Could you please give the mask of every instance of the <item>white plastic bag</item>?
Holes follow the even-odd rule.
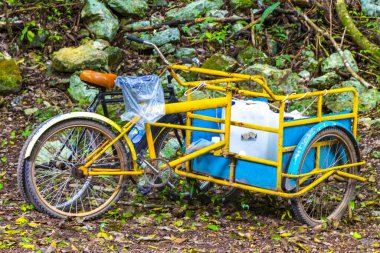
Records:
[[[116,80],[116,85],[122,89],[123,97],[126,111],[121,115],[121,119],[124,120],[130,121],[136,116],[140,116],[139,124],[142,124],[150,122],[152,123],[155,122],[162,117],[165,113],[165,106],[164,93],[161,85],[159,81],[159,77],[155,75],[146,75],[148,76],[132,77],[125,77],[119,76]]]

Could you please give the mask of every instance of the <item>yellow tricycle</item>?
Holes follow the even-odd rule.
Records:
[[[122,127],[108,118],[92,112],[75,112],[50,120],[48,126],[41,128],[41,134],[36,133],[27,152],[27,165],[25,169],[25,186],[38,210],[55,217],[80,217],[84,219],[94,219],[105,213],[122,195],[128,179],[139,177],[143,179],[146,185],[160,189],[165,186],[176,189],[176,180],[181,177],[224,187],[228,189],[241,189],[289,198],[297,218],[302,222],[312,226],[334,219],[341,219],[354,194],[356,182],[363,182],[367,179],[358,175],[360,168],[365,162],[361,160],[356,138],[358,115],[358,95],[354,88],[345,88],[285,95],[277,95],[272,92],[263,76],[225,72],[184,65],[170,64],[154,44],[135,37],[127,36],[129,40],[154,47],[165,64],[171,76],[181,85],[187,88],[187,101],[168,104],[163,103],[162,90],[157,76],[129,77],[118,77],[115,84],[122,88],[127,111],[122,115],[127,122]],[[352,109],[324,115],[322,108],[324,96],[347,92],[352,98]],[[312,97],[316,102],[316,114],[312,116],[286,112],[286,103]],[[137,153],[129,135],[130,131],[138,127],[144,129],[147,143],[147,153]],[[178,124],[157,122],[159,118],[169,114],[186,114],[186,124]],[[197,100],[192,99],[193,92],[200,89],[221,93],[221,97]],[[177,71],[198,73],[204,80],[185,82],[178,76]],[[237,88],[243,83],[255,83],[261,90],[253,91]],[[152,134],[152,127],[167,133],[156,140]],[[172,129],[179,129],[174,137]]]

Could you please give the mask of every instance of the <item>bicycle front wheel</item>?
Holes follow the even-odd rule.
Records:
[[[30,196],[38,209],[54,217],[60,218],[69,217],[80,217],[84,219],[95,219],[107,211],[113,203],[117,201],[122,194],[126,178],[122,176],[84,176],[79,167],[86,163],[89,155],[95,153],[104,147],[117,136],[103,124],[92,120],[74,119],[61,122],[53,126],[40,137],[32,151],[28,164],[25,168],[25,178],[27,190],[30,192]],[[96,169],[106,170],[111,169],[128,170],[132,162],[123,142],[119,140],[111,146],[100,156],[94,162],[89,168],[89,172]]]

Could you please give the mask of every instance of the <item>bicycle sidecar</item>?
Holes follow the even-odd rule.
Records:
[[[222,152],[210,152],[194,159],[191,166],[191,172],[207,177],[216,178],[217,184],[222,180],[234,187],[291,198],[292,205],[296,215],[300,220],[310,225],[319,224],[321,219],[336,219],[342,216],[354,192],[355,180],[363,181],[365,179],[356,175],[360,165],[365,163],[361,162],[358,145],[355,139],[357,119],[357,95],[354,90],[336,91],[332,90],[328,92],[349,92],[353,94],[353,109],[336,113],[322,114],[322,106],[323,92],[316,93],[318,101],[317,116],[293,118],[285,113],[281,107],[278,113],[271,112],[279,119],[274,123],[258,124],[263,121],[261,116],[249,122],[234,122],[233,109],[231,119],[236,131],[243,137],[244,133],[255,136],[249,140],[242,140],[243,145],[238,145],[234,150],[230,145],[229,155]],[[195,112],[196,116],[192,123],[193,126],[217,129],[223,128],[223,124],[216,122],[210,122],[208,117],[223,119],[223,113],[221,109],[208,109]],[[201,139],[211,141],[213,137],[224,137],[220,134],[192,131],[192,142]],[[244,142],[249,142],[250,148],[258,150],[254,155],[245,154],[250,152],[244,149]],[[260,136],[265,136],[267,142],[260,140]],[[231,138],[236,137],[232,134],[235,130],[231,127]],[[250,114],[262,114],[262,112],[254,112]],[[201,119],[206,116],[208,121]],[[229,140],[231,146],[233,141]],[[239,148],[243,152],[238,152]]]

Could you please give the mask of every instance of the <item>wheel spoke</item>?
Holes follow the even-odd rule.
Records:
[[[50,129],[38,140],[31,156],[31,172],[27,179],[30,192],[36,193],[36,200],[40,210],[45,211],[56,217],[69,216],[94,217],[99,215],[107,210],[112,202],[116,201],[120,195],[123,188],[120,184],[124,183],[123,176],[82,176],[78,168],[84,164],[89,154],[96,150],[106,142],[110,142],[116,135],[100,123],[88,120],[74,120],[59,123]],[[119,168],[124,171],[124,164],[129,164],[126,148],[122,142],[118,141],[105,151],[98,159],[94,161],[89,170],[94,167],[103,168]]]

